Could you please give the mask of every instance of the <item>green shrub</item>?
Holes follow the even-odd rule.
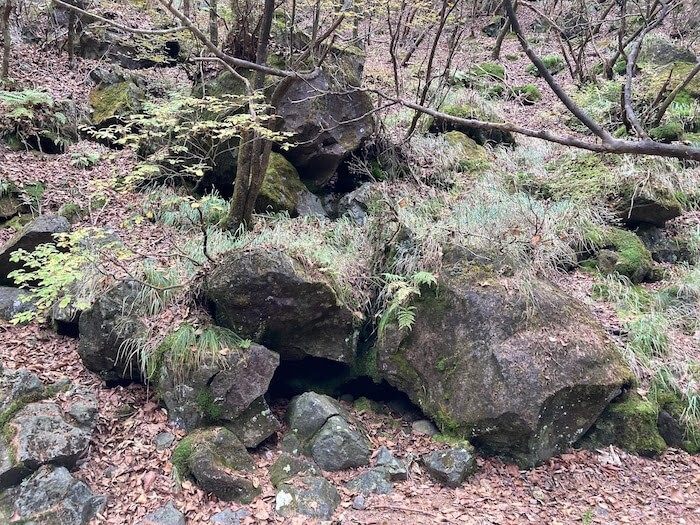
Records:
[[[542,61],[547,70],[553,75],[555,75],[564,70],[566,66],[566,64],[562,57],[555,55],[549,55],[541,58]],[[530,74],[536,76],[540,76],[539,72],[537,68],[534,64],[530,64],[526,67],[525,71]]]
[[[531,105],[535,103],[540,101],[542,96],[538,88],[533,84],[528,84],[521,86],[516,86],[512,88],[511,92],[513,96],[521,100],[525,105]]]

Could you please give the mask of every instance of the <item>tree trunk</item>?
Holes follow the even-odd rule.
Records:
[[[268,165],[272,145],[270,141],[265,139],[257,130],[249,129],[241,134],[238,158],[237,173],[227,219],[227,228],[232,231],[237,231],[241,228],[248,229],[252,226],[252,216],[257,198],[261,188]],[[256,54],[256,64],[264,64],[267,59],[271,26],[275,7],[274,0],[265,0],[265,5]],[[254,73],[253,87],[256,93],[261,91],[264,86],[265,73],[259,70]],[[271,103],[275,103],[274,95]],[[255,111],[251,112],[255,119]]]
[[[11,13],[14,8],[14,5],[11,0],[5,0],[1,13],[2,17],[0,21],[2,22],[3,49],[2,68],[0,72],[0,79],[5,80],[8,78],[9,72],[9,64],[11,44],[10,25],[10,17]]]
[[[218,29],[218,0],[209,0],[209,38],[214,44],[218,46],[219,42]]]

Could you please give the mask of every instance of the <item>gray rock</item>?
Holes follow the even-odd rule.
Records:
[[[303,190],[298,193],[296,209],[297,214],[302,217],[316,217],[323,218],[327,217],[327,214],[320,199],[315,195],[307,190]]]
[[[139,525],[186,525],[185,515],[176,509],[172,501],[169,501],[166,505],[160,508],[144,517],[144,519],[139,522]]]
[[[136,336],[143,326],[134,305],[141,288],[138,284],[131,282],[123,282],[99,297],[94,304],[80,315],[79,324],[80,339],[77,350],[85,367],[96,373],[106,382],[126,379],[140,379],[140,365],[134,357],[124,354],[122,347],[129,338]]]
[[[618,198],[614,205],[618,216],[626,223],[631,226],[650,224],[659,227],[664,227],[665,223],[670,220],[680,216],[683,212],[683,207],[676,197],[660,190],[658,195],[649,193],[635,196],[635,198],[623,197]]]
[[[70,223],[63,217],[55,215],[42,215],[28,224],[16,233],[4,246],[0,248],[0,285],[5,286],[14,286],[14,281],[8,277],[8,274],[17,269],[22,268],[22,262],[15,263],[10,261],[10,257],[13,252],[19,249],[23,249],[29,252],[33,252],[39,244],[54,243],[54,234],[65,233],[70,231]]]
[[[346,488],[353,492],[366,496],[372,494],[387,494],[391,492],[393,485],[389,482],[388,475],[383,469],[378,468],[365,471],[346,483]]]
[[[369,440],[358,431],[351,428],[347,421],[339,416],[332,416],[314,437],[310,446],[311,454],[315,461],[323,470],[334,471],[368,465],[371,453]]]
[[[258,495],[261,490],[255,487],[252,481],[248,479],[249,473],[255,469],[254,463],[244,446],[233,433],[224,428],[211,428],[204,430],[196,430],[185,438],[174,451],[173,458],[178,457],[181,463],[177,469],[185,468],[186,472],[180,472],[181,475],[191,475],[199,487],[208,492],[212,493],[223,501],[236,501],[242,503],[248,503]]]
[[[322,472],[314,463],[308,460],[286,454],[281,454],[269,469],[270,480],[274,487],[279,487],[280,484],[296,477],[301,474],[308,476],[321,476]]]
[[[676,62],[697,63],[697,57],[690,48],[679,46],[663,35],[649,35],[644,41],[639,56],[640,62],[647,62],[657,65],[667,65]]]
[[[197,368],[187,370],[184,375],[176,361],[174,367],[165,354],[156,388],[168,411],[169,418],[188,431],[208,424],[232,425],[232,429],[237,429],[248,445],[252,448],[271,435],[279,428],[266,403],[261,398],[268,388],[273,375],[279,364],[279,355],[258,344],[253,343],[248,347],[231,351],[224,361],[214,363],[207,361]]]
[[[430,421],[426,419],[422,419],[412,423],[412,431],[417,434],[426,435],[431,437],[439,433],[439,431],[435,425]]]
[[[387,474],[389,481],[395,482],[396,481],[403,481],[408,479],[408,474],[406,466],[403,462],[394,457],[386,447],[382,446],[379,450],[376,457],[376,463],[377,469],[381,469]]]
[[[411,331],[401,331],[391,324],[377,344],[379,370],[388,382],[405,393],[430,417],[448,422],[465,435],[473,435],[487,452],[509,456],[523,466],[535,465],[566,449],[586,432],[608,404],[633,377],[616,348],[609,343],[605,334],[582,305],[553,285],[543,281],[533,282],[529,303],[521,295],[513,292],[514,282],[460,250],[446,250],[438,282],[439,295],[426,290],[416,308],[416,319]]]
[[[313,392],[307,392],[292,399],[287,408],[285,418],[289,426],[291,432],[293,432],[303,441],[311,439],[326,423],[333,416],[339,415],[345,418],[350,417],[346,410],[342,408],[340,404],[333,399],[327,396]]]
[[[19,518],[21,523],[55,525],[86,525],[106,505],[106,497],[93,494],[87,485],[71,476],[66,468],[60,467],[45,466],[19,486],[7,491],[0,496],[0,522],[10,523],[10,517]]]
[[[17,314],[34,310],[35,306],[34,302],[30,299],[30,293],[22,289],[4,286],[0,286],[0,320],[11,321]]]
[[[422,458],[422,463],[428,474],[440,483],[449,487],[456,487],[460,486],[467,476],[476,471],[476,459],[472,450],[460,449],[452,449],[444,451],[435,451]]]
[[[690,250],[688,242],[684,238],[672,236],[668,231],[652,225],[640,225],[636,232],[643,243],[650,252],[654,261],[661,263],[668,263],[673,264],[693,262],[693,256]]]
[[[234,512],[230,508],[213,515],[210,519],[210,525],[240,525],[241,521],[239,521],[251,515],[246,509],[240,509]]]
[[[270,409],[263,396],[251,403],[249,407],[231,423],[226,423],[225,426],[235,434],[243,443],[248,448],[254,448],[281,429],[280,423]]]
[[[353,498],[352,504],[352,508],[356,510],[364,510],[366,507],[366,501],[364,496],[360,494],[360,495],[357,496]]]
[[[0,416],[15,402],[23,398],[26,399],[36,398],[44,394],[45,389],[44,385],[35,374],[24,368],[18,370],[14,370],[2,367],[0,370]]]
[[[487,25],[483,26],[481,30],[484,34],[490,37],[494,38],[498,35],[506,21],[506,19],[502,16],[494,16]]]
[[[304,477],[299,479],[303,486],[297,486],[290,483],[283,483],[277,492],[275,506],[277,512],[281,515],[286,517],[296,514],[302,514],[317,519],[330,519],[340,502],[341,498],[335,487],[322,477]]]
[[[342,304],[327,281],[322,277],[308,273],[302,265],[278,250],[253,249],[252,251],[234,251],[225,256],[220,265],[208,275],[204,292],[214,308],[217,323],[241,335],[266,346],[279,353],[282,359],[300,359],[308,355],[345,363],[352,363],[355,357],[357,332],[353,324],[352,311]]]
[[[6,488],[42,465],[51,464],[73,468],[81,454],[86,450],[90,440],[92,428],[79,427],[67,422],[64,414],[58,406],[51,402],[39,402],[29,404],[17,412],[8,424],[15,446],[0,446],[3,467],[0,471],[0,489]]]
[[[283,117],[284,121],[282,131],[293,133],[291,142],[296,145],[284,154],[297,169],[302,179],[313,192],[327,185],[334,175],[340,163],[361,146],[374,131],[374,120],[371,114],[373,103],[368,94],[357,90],[338,89],[334,90],[325,72],[321,72],[314,80],[294,80],[289,83],[277,107],[277,114]]]
[[[346,215],[359,224],[363,224],[366,220],[369,203],[373,195],[373,192],[371,183],[363,183],[360,187],[344,196],[340,200],[338,204],[338,215],[342,216]]]
[[[162,432],[155,436],[155,437],[152,441],[158,451],[162,451],[167,449],[171,446],[174,441],[175,437],[172,433],[168,432]]]

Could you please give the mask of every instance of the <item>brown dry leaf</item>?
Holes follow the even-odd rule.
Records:
[[[157,474],[156,472],[151,470],[144,474],[142,481],[144,491],[149,491],[153,484],[157,478]]]

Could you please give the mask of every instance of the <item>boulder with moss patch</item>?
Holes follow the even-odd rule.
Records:
[[[472,443],[488,452],[507,456],[524,466],[536,465],[567,448],[589,429],[608,403],[631,381],[632,375],[601,329],[582,305],[553,285],[542,280],[520,283],[480,264],[479,260],[460,248],[445,253],[436,295],[426,290],[415,305],[415,321],[410,332],[390,324],[376,345],[379,370],[389,383],[405,393],[447,433],[470,438]],[[527,295],[516,291],[526,285]]]
[[[256,248],[244,252],[238,251],[227,254],[215,270],[208,275],[205,288],[205,293],[213,309],[217,323],[230,329],[242,336],[262,344],[279,353],[282,359],[300,359],[306,356],[320,357],[344,363],[352,363],[355,358],[357,331],[354,325],[352,311],[342,303],[324,275],[311,269],[279,250]]]
[[[429,127],[430,132],[435,133],[453,131],[458,131],[463,133],[475,141],[478,145],[495,144],[515,145],[515,138],[511,132],[491,129],[486,129],[476,125],[461,123],[457,123],[444,119],[434,118]],[[468,104],[463,104],[459,105],[446,105],[440,108],[441,112],[447,115],[464,119],[470,119],[488,122],[503,123],[504,121],[492,111],[484,107],[479,107]]]
[[[652,34],[646,37],[641,48],[638,59],[640,63],[647,63],[657,65],[664,65],[671,64],[675,62],[696,63],[697,57],[690,48],[678,45],[663,35]]]
[[[304,194],[310,193],[302,182],[296,169],[284,156],[273,151],[270,155],[269,163],[255,207],[257,212],[266,212],[271,211],[275,212],[284,211],[293,216],[299,215],[299,205]]]
[[[597,257],[598,267],[601,272],[607,274],[616,273],[627,277],[634,283],[639,283],[652,277],[654,264],[651,254],[639,237],[633,232],[612,227],[606,227],[587,233],[588,238],[599,249]]]
[[[461,170],[468,172],[478,171],[483,169],[489,165],[489,156],[485,148],[465,134],[459,131],[450,131],[444,134],[445,140],[452,146],[460,151],[461,157],[459,161],[459,166]]]
[[[631,394],[621,399],[611,403],[601,415],[590,430],[579,443],[582,447],[594,449],[613,444],[631,453],[652,457],[657,456],[665,450],[666,445],[657,428],[658,405],[643,399],[635,394]]]
[[[240,503],[250,503],[261,491],[251,479],[250,473],[255,470],[255,464],[245,447],[232,432],[224,428],[215,427],[213,428],[196,430],[183,439],[174,450],[171,460],[180,476],[191,476],[203,491],[212,493],[223,501],[236,501]]]
[[[96,128],[105,128],[111,125],[123,122],[124,119],[141,110],[142,104],[146,97],[145,91],[132,79],[127,79],[114,84],[100,86],[92,90],[89,96],[89,100],[92,111],[91,121]]]

